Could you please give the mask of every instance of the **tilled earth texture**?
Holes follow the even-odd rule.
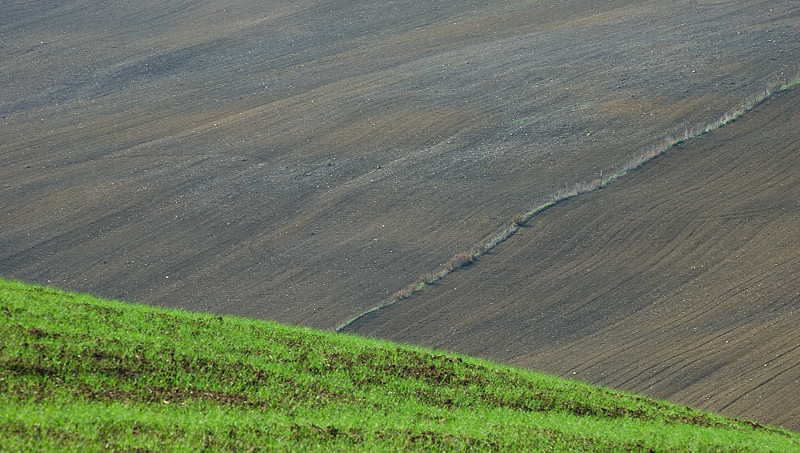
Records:
[[[717,118],[762,92],[765,86],[795,77],[800,59],[800,3],[791,0],[735,1],[307,1],[204,0],[188,2],[9,1],[0,1],[0,268],[2,275],[110,297],[189,309],[251,316],[330,329],[385,300],[391,294],[507,224],[511,217],[543,202],[557,189],[613,171],[641,152]],[[757,159],[772,153],[789,153],[773,167],[792,176],[791,147],[779,138],[792,109],[782,110],[750,133],[754,146],[740,151],[735,140],[712,147],[726,166],[736,152],[745,153],[734,182],[722,182],[716,168],[677,153],[664,161],[672,192],[660,187],[638,205],[611,195],[657,185],[656,166],[628,181],[551,211],[492,257],[460,275],[492,294],[469,290],[455,278],[396,307],[398,327],[366,319],[353,329],[465,350],[531,367],[540,367],[738,413],[789,421],[787,388],[798,389],[790,364],[792,280],[781,280],[793,270],[796,186],[789,178],[780,190]],[[425,307],[450,310],[445,318],[408,318],[410,310]],[[605,236],[608,256],[579,257]],[[559,248],[545,228],[552,228],[572,241]],[[736,255],[728,247],[734,242],[758,253]],[[576,204],[604,208],[585,215],[572,210]],[[665,192],[685,197],[665,201]],[[462,335],[439,341],[455,329]],[[721,344],[737,344],[736,353]]]
[[[558,204],[535,217],[520,232],[471,265],[395,304],[362,317],[350,326],[350,331],[460,351],[565,376],[678,401],[698,407],[800,429],[800,131],[800,89],[777,94],[743,118],[712,133],[684,143],[607,187]]]

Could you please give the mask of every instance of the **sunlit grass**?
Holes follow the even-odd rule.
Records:
[[[370,339],[246,319],[173,311],[112,301],[0,279],[0,397],[0,451],[196,450],[245,451],[251,450],[386,451],[426,450],[449,451],[535,450],[589,451],[652,450],[665,451],[800,451],[800,434],[739,420],[461,356]]]

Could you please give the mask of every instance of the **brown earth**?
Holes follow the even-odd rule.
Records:
[[[0,3],[0,275],[116,298],[190,309],[266,318],[329,329],[372,306],[507,223],[512,216],[538,204],[558,188],[616,169],[641,151],[736,108],[770,84],[796,76],[800,59],[800,5],[795,1],[560,1],[447,2],[295,1],[96,2],[72,0],[57,3],[13,0]],[[486,355],[509,359],[499,350]]]
[[[347,331],[453,350],[671,400],[732,415],[743,416],[800,430],[800,209],[800,90],[781,93],[730,125],[676,147],[606,188],[562,202],[533,218],[520,232],[466,269],[456,271],[437,284],[395,304],[358,319]]]

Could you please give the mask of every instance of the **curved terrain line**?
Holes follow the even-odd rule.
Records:
[[[624,176],[672,148],[688,140],[693,139],[720,128],[736,120],[775,94],[789,89],[800,83],[800,74],[790,81],[782,84],[778,83],[764,88],[764,92],[747,101],[741,109],[731,110],[716,120],[697,130],[686,129],[682,137],[667,140],[662,146],[656,145],[646,149],[625,164],[622,169],[605,178],[601,177],[595,180],[576,183],[572,189],[561,189],[551,194],[552,199],[524,213],[514,215],[505,229],[475,245],[468,251],[456,254],[446,263],[435,270],[421,276],[419,280],[392,295],[388,300],[347,320],[336,327],[335,331],[339,332],[362,317],[409,297],[414,293],[439,280],[456,270],[469,266],[496,246],[509,239],[534,216],[559,203],[581,194],[596,191]]]

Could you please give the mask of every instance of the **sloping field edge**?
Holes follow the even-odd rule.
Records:
[[[663,142],[646,149],[631,159],[619,170],[606,177],[601,174],[599,178],[574,184],[572,188],[564,188],[552,193],[549,200],[525,212],[514,215],[505,228],[474,245],[468,250],[457,254],[438,268],[428,273],[421,275],[419,279],[393,294],[385,301],[345,321],[335,328],[338,333],[357,320],[366,315],[408,298],[428,285],[437,282],[456,270],[469,266],[498,245],[509,239],[525,224],[536,215],[555,205],[578,195],[598,190],[629,173],[672,148],[688,140],[699,137],[733,122],[775,94],[792,88],[800,83],[800,73],[793,79],[765,86],[763,92],[746,101],[741,108],[732,109],[715,121],[694,129],[686,128],[682,136],[668,138]]]
[[[0,327],[5,343],[0,345],[0,451],[286,451],[771,451],[800,451],[800,435],[789,430],[668,402],[457,354],[263,320],[201,313],[105,299],[0,277],[0,311],[7,320]]]

